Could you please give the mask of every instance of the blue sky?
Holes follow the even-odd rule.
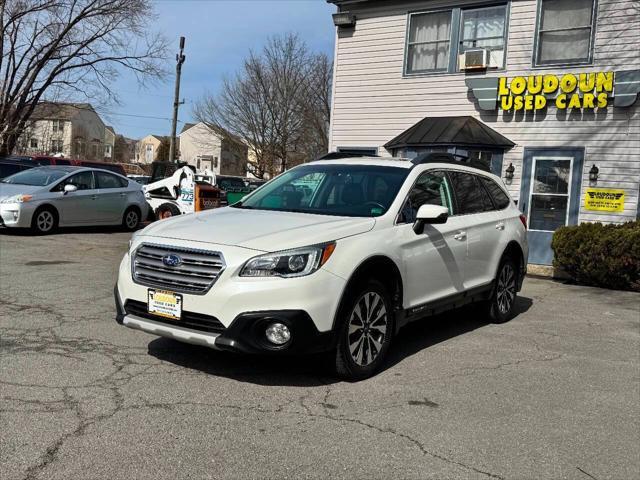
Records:
[[[172,42],[169,67],[172,72],[165,83],[153,85],[140,89],[133,75],[123,73],[115,85],[123,104],[106,108],[101,115],[106,124],[113,125],[117,132],[132,138],[140,138],[148,134],[169,134],[174,84],[175,54],[178,50],[178,39],[181,35],[186,37],[186,61],[182,69],[181,96],[187,102],[181,107],[178,119],[184,122],[191,121],[192,104],[206,91],[217,92],[223,77],[237,71],[249,49],[259,49],[268,36],[289,32],[297,32],[313,51],[326,52],[332,59],[335,32],[331,16],[336,8],[324,0],[154,0],[158,20],[150,23],[150,28],[160,29]],[[155,117],[161,118],[140,118],[128,115]],[[178,123],[179,131],[183,123]]]

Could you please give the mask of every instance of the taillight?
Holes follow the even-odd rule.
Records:
[[[525,215],[523,214],[522,213],[519,217],[526,231],[527,227],[528,229],[527,224],[527,219]]]

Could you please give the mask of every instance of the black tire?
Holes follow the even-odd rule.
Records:
[[[161,205],[156,209],[155,213],[156,219],[160,220],[168,218],[175,216],[180,215],[180,210],[174,205],[170,203],[166,203]]]
[[[41,235],[45,235],[53,233],[57,229],[59,217],[57,212],[53,207],[45,206],[37,209],[33,215],[31,225],[31,230],[34,234]]]
[[[140,225],[141,219],[141,215],[140,210],[136,207],[129,207],[124,213],[122,221],[122,226],[125,230],[130,231],[134,231],[138,229]]]
[[[504,257],[501,261],[498,269],[490,299],[484,305],[487,316],[492,323],[504,323],[510,320],[514,315],[514,306],[516,302],[519,273],[519,267],[515,260],[511,257]]]
[[[337,375],[347,380],[354,381],[365,379],[375,374],[383,364],[391,344],[395,326],[393,310],[389,295],[383,284],[376,280],[371,279],[353,289],[348,295],[340,310],[337,327],[338,340],[335,355],[335,370]]]

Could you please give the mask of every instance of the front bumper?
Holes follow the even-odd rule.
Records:
[[[156,318],[142,313],[136,314],[122,304],[117,285],[114,290],[116,308],[116,322],[130,328],[188,343],[215,349],[250,354],[306,354],[327,351],[335,347],[335,336],[332,331],[319,332],[309,315],[304,310],[281,310],[250,312],[241,313],[231,323],[228,328],[222,327],[216,331],[212,328],[202,327],[186,328],[177,321],[168,321],[160,317]],[[291,332],[291,339],[287,344],[280,346],[273,345],[266,339],[265,331],[269,324],[275,321],[285,324]]]
[[[6,203],[4,204],[0,203],[0,225],[8,227],[21,228],[27,228],[31,226],[31,220],[34,209],[30,202],[23,203]]]

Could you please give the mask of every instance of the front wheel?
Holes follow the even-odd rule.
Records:
[[[53,232],[57,228],[58,222],[58,216],[56,211],[50,207],[42,207],[34,213],[31,224],[31,229],[33,233],[40,235],[45,235]]]
[[[382,365],[389,349],[394,330],[394,320],[392,307],[386,288],[379,282],[375,280],[369,280],[366,284],[354,290],[340,313],[337,348],[335,355],[335,368],[338,375],[348,380],[361,380],[369,377],[376,373]]]
[[[514,313],[514,307],[517,294],[518,268],[515,262],[512,258],[504,258],[500,264],[491,297],[486,304],[487,312],[489,319],[495,323],[502,323],[506,322],[512,318]]]

